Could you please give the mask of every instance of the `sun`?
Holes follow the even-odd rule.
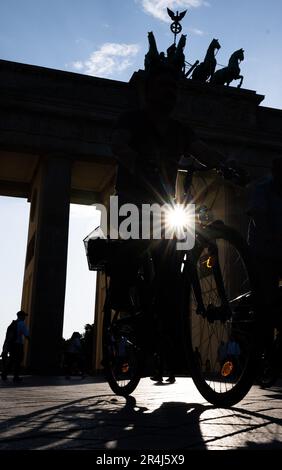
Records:
[[[181,229],[182,229],[188,226],[189,222],[189,211],[184,206],[180,204],[175,204],[172,208],[168,210],[167,215],[167,223],[170,228]]]

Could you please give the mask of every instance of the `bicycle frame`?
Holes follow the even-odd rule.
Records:
[[[240,279],[240,273],[235,280],[235,284],[225,286],[227,269],[230,263],[241,263],[244,285],[253,285],[253,276],[245,242],[235,230],[226,226],[220,221],[210,222],[205,210],[199,210],[198,222],[196,226],[196,243],[192,249],[181,252],[182,263],[181,268],[177,266],[177,273],[182,276],[191,303],[181,311],[181,316],[187,315],[188,324],[182,330],[192,359],[193,355],[193,345],[197,345],[198,329],[204,332],[203,338],[205,342],[213,335],[213,343],[205,354],[212,362],[217,342],[223,338],[229,341],[229,336],[235,334],[239,339],[241,349],[247,358],[239,364],[224,363],[219,383],[224,381],[224,392],[207,384],[209,380],[194,364],[191,375],[201,394],[212,403],[231,404],[237,403],[248,391],[252,383],[254,358],[249,340],[250,335],[254,329],[252,310],[255,300],[251,297],[251,301]],[[133,280],[131,295],[132,303],[125,307],[120,306],[116,300],[112,303],[111,286],[108,280],[111,273],[106,266],[107,280],[107,299],[105,307],[103,331],[109,384],[116,394],[131,394],[140,379],[139,353],[149,351],[148,331],[151,327],[152,314],[155,308],[154,300],[156,295],[162,295],[161,291],[155,291],[155,271],[151,256],[147,256],[146,262],[141,262],[137,280]],[[128,363],[124,364],[129,382],[123,386],[118,383],[123,381],[119,363],[115,364],[117,358],[108,352],[106,348],[119,343],[123,335],[127,336],[127,343],[129,350]],[[201,253],[205,259],[206,268],[212,276],[205,281],[202,288]],[[243,303],[243,317],[237,317],[238,306],[245,295],[246,299]],[[207,297],[203,289],[208,283],[211,287],[214,297]],[[234,368],[236,374],[231,381],[229,377]],[[140,302],[136,301],[143,288],[143,295]],[[190,299],[191,288],[193,291],[195,300]],[[215,364],[213,364],[212,374],[216,373]],[[131,250],[131,256],[127,255],[129,261],[134,254]],[[175,305],[179,304],[180,295]],[[193,321],[195,309],[197,314]],[[156,315],[161,318],[159,310]],[[129,334],[124,333],[128,327]],[[145,240],[149,245],[151,240]],[[151,239],[152,243],[159,242]],[[105,243],[110,243],[106,238]]]

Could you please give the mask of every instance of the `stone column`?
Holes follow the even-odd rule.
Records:
[[[102,342],[103,330],[103,311],[105,302],[106,294],[106,280],[105,275],[101,273],[97,273],[96,291],[95,314],[95,324],[94,347],[94,368],[96,372],[102,369],[102,365],[101,363],[103,356]]]
[[[28,362],[31,372],[38,373],[53,373],[57,371],[61,358],[66,276],[69,218],[70,189],[71,183],[71,160],[60,156],[53,156],[45,159],[41,166],[38,190],[37,222],[34,249],[34,267],[30,305],[30,320],[31,338],[28,358]]]

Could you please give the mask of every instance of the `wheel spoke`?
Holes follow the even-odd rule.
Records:
[[[197,272],[201,288],[202,298],[206,313],[197,313],[197,303],[192,293],[189,308],[190,356],[192,356],[192,377],[201,393],[212,402],[218,402],[220,396],[227,396],[235,389],[239,389],[241,383],[247,376],[253,351],[253,343],[255,320],[254,309],[254,293],[250,276],[250,271],[241,252],[228,237],[215,237],[211,243],[211,250],[207,247],[202,250],[197,263]],[[201,356],[201,367],[197,367],[195,351],[196,347]],[[203,270],[203,263],[206,263],[207,269]]]
[[[139,350],[137,345],[135,316],[126,312],[122,312],[111,309],[105,311],[105,321],[103,337],[104,363],[108,380],[111,387],[115,393],[126,394],[131,393],[139,382]]]

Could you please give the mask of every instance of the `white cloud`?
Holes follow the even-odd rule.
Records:
[[[167,7],[176,12],[177,10],[180,11],[191,8],[195,8],[203,6],[207,6],[210,4],[204,0],[138,0],[140,1],[145,12],[163,21],[168,22],[172,22],[168,15],[166,11]]]
[[[76,61],[72,63],[72,67],[77,70],[78,70],[78,71],[83,69],[83,63],[80,61]]]
[[[139,50],[139,46],[135,44],[104,43],[98,50],[94,51],[86,61],[76,61],[71,64],[73,68],[83,73],[94,76],[110,77],[113,74],[118,74],[122,72],[132,64],[132,59],[135,57]]]
[[[205,34],[204,31],[201,30],[197,28],[190,28],[189,31],[193,34],[201,36]]]

